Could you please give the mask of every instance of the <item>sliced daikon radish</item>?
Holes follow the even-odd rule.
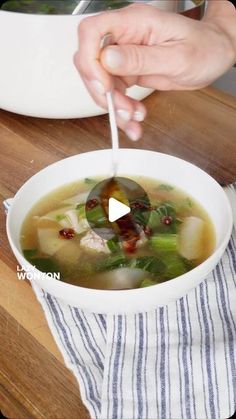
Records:
[[[203,248],[202,250],[203,243],[204,221],[200,218],[193,216],[189,216],[191,217],[186,217],[181,225],[179,233],[178,249],[180,254],[187,259],[191,260],[200,258],[202,254]]]
[[[53,255],[66,244],[66,241],[59,237],[59,234],[58,229],[50,228],[38,228],[38,239],[40,250],[44,253],[51,256]]]
[[[64,241],[65,245],[58,250],[54,255],[54,257],[61,265],[66,266],[73,266],[79,261],[81,254],[81,249],[80,251],[78,240],[77,242],[72,240],[61,240]]]
[[[89,195],[90,191],[86,191],[79,194],[77,194],[63,201],[63,204],[70,204],[75,206],[75,205],[79,204],[83,203],[82,204],[86,202]]]
[[[74,229],[77,234],[80,234],[88,230],[90,227],[88,223],[86,218],[81,217],[78,210],[68,210],[70,211],[66,211],[65,216],[66,216],[65,220],[70,223],[70,227]]]
[[[143,279],[147,277],[147,272],[144,271],[139,269],[131,268],[121,268],[106,272],[102,272],[97,278],[99,282],[99,276],[101,277],[102,284],[104,284],[106,289],[128,289],[137,288],[140,284]]]
[[[60,223],[66,216],[65,217],[65,212],[73,208],[73,206],[69,205],[68,206],[51,211],[41,217],[40,216],[40,220],[47,220],[56,221]]]

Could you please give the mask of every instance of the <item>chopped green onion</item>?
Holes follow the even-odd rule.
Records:
[[[66,218],[66,215],[64,214],[60,214],[56,216],[56,221],[60,222],[61,221]]]
[[[94,185],[98,182],[94,179],[92,178],[85,178],[84,180],[85,184],[90,185]]]
[[[170,191],[174,189],[174,187],[170,185],[166,184],[160,184],[158,187],[159,191],[160,190]]]
[[[76,205],[76,209],[78,212],[78,217],[81,218],[86,218],[85,205],[86,204],[78,204]]]
[[[79,203],[81,204],[77,204],[76,206],[76,210],[79,210],[85,207],[85,204]]]
[[[190,208],[191,206],[192,208],[193,204],[192,200],[188,197],[187,196],[186,201],[187,204]]]
[[[178,238],[177,234],[156,234],[158,235],[153,235],[150,239],[150,243],[153,249],[153,250],[165,252],[172,252],[177,251]]]

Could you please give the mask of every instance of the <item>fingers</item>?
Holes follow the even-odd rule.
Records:
[[[120,79],[114,78],[114,83],[115,87],[113,90],[113,96],[114,104],[116,112],[116,117],[118,126],[122,129],[131,140],[136,141],[140,138],[142,134],[142,130],[140,124],[144,120],[146,116],[146,109],[144,105],[140,102],[125,95],[126,89],[126,83]],[[107,109],[107,103],[106,94],[102,94],[94,91],[90,92],[95,102],[102,108]],[[86,79],[84,81],[87,88],[90,82],[90,81]]]
[[[113,75],[117,71],[112,71],[109,65],[105,69],[100,61],[101,47],[101,42],[104,35],[111,33],[115,43],[123,45],[129,44],[136,45],[147,45],[151,46],[165,42],[174,39],[183,37],[184,32],[189,25],[186,22],[187,18],[170,13],[166,13],[150,6],[140,5],[135,4],[114,12],[105,12],[98,15],[86,18],[82,20],[79,26],[79,52],[76,53],[74,62],[83,79],[90,80],[89,88],[105,92],[111,90],[112,86],[112,79],[109,74],[110,69]],[[143,59],[146,59],[146,54],[140,50],[131,50],[133,62],[139,65],[133,73],[131,64],[129,75],[139,74],[140,69],[142,74],[149,74],[147,68]],[[124,70],[116,73],[125,75]],[[152,57],[149,61],[153,62]]]
[[[140,123],[137,122],[132,120],[128,122],[124,122],[123,120],[118,117],[117,120],[117,124],[119,128],[123,130],[130,140],[134,141],[135,142],[137,141],[141,138],[142,134],[142,129]]]
[[[144,105],[139,101],[126,96],[126,90],[127,84],[121,79],[114,77],[114,81],[113,98],[116,111],[117,115],[126,121],[135,120],[139,122],[143,121],[146,116],[146,109]],[[102,93],[98,92],[97,90],[91,89],[90,81],[85,78],[84,82],[90,93],[95,102],[102,108],[107,109],[107,103],[106,94],[102,92]]]
[[[151,87],[157,90],[162,91],[177,90],[177,85],[170,78],[165,76],[150,75],[148,76],[140,76],[138,80],[138,85],[144,87],[148,87],[153,86]]]
[[[120,91],[115,90],[113,94],[113,98],[115,106],[116,112],[116,119],[118,127],[123,130],[126,134],[132,141],[136,141],[140,139],[142,134],[142,130],[140,122],[144,120],[146,116],[146,109],[144,105],[140,102],[136,100],[123,95]]]
[[[135,84],[145,87],[153,88],[161,90],[169,90],[175,87],[175,80],[178,80],[178,76],[186,73],[189,63],[194,57],[195,52],[194,46],[183,41],[176,43],[172,41],[165,45],[155,46],[142,46],[132,45],[110,46],[103,50],[101,56],[101,60],[103,67],[103,71],[113,74],[112,81],[113,88],[117,89],[117,83],[121,83],[118,89],[122,94],[116,96],[116,110],[126,109],[130,114],[131,120],[134,109],[129,98],[125,96],[125,87]],[[97,104],[102,107],[106,108],[105,87],[97,80],[87,78],[86,74],[84,81],[90,93]],[[119,75],[124,77],[114,77]]]
[[[111,74],[119,76],[136,76],[151,75],[174,76],[179,72],[181,72],[186,62],[186,59],[191,59],[194,53],[195,52],[190,50],[189,44],[182,42],[176,43],[172,41],[162,45],[153,46],[133,45],[128,45],[110,46],[104,49],[101,54],[101,62],[104,68]]]
[[[108,12],[99,15],[86,18],[81,21],[78,29],[79,41],[79,50],[74,57],[74,62],[76,67],[80,73],[81,77],[90,81],[91,89],[96,90],[100,93],[112,90],[112,80],[108,73],[103,68],[99,60],[100,59],[101,45],[103,37],[109,33],[113,33],[113,25],[116,24],[116,26],[120,24],[120,13]]]

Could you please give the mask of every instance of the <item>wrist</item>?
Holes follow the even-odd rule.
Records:
[[[213,24],[216,30],[222,34],[225,38],[227,48],[228,46],[229,53],[231,48],[232,60],[232,64],[236,63],[236,14],[235,12],[235,16],[231,18],[227,17],[228,18],[218,17],[217,17],[210,19],[209,23]]]
[[[234,64],[236,61],[236,10],[234,6],[230,1],[226,0],[214,1],[209,1],[208,7],[204,16],[203,21],[209,24],[219,33],[226,38],[226,46],[230,50],[231,48],[233,57],[232,59]]]

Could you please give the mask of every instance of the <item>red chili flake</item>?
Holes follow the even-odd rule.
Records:
[[[71,228],[65,228],[59,231],[60,238],[61,237],[65,239],[73,239],[75,236],[75,231]]]
[[[98,204],[98,199],[94,198],[86,202],[86,210],[90,210],[97,206]]]
[[[173,219],[171,216],[164,216],[161,218],[161,222],[166,225],[170,225],[172,223]]]
[[[152,232],[151,228],[149,226],[145,226],[143,229],[144,232],[146,236],[150,236]]]
[[[126,240],[128,241],[123,241],[123,248],[125,252],[130,254],[135,253],[136,249],[136,244],[137,240],[135,237],[134,239]]]
[[[145,203],[139,202],[138,201],[133,203],[132,202],[131,207],[133,209],[150,209],[150,206]]]

